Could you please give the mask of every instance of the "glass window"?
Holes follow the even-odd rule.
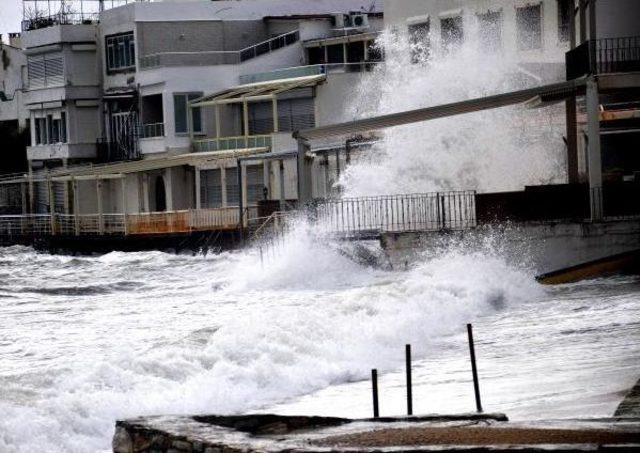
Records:
[[[483,14],[478,14],[477,19],[478,17],[479,38],[481,46],[484,50],[498,49],[502,47],[501,37],[502,29],[502,25],[501,12],[497,11],[493,12],[489,11]]]
[[[463,29],[463,21],[462,16],[457,16],[455,17],[442,18],[440,22],[441,24],[441,36],[442,42],[445,47],[450,49],[452,48],[459,47],[462,43],[464,38]]]
[[[185,134],[189,132],[188,128],[187,107],[187,101],[192,101],[202,96],[202,93],[187,93],[185,94],[174,94],[174,110],[175,130],[176,134]],[[196,133],[202,133],[202,124],[201,107],[192,109],[193,131]]]
[[[541,4],[523,7],[516,9],[516,21],[518,45],[520,50],[525,50],[540,49],[542,46],[542,33],[541,10]]]
[[[427,22],[412,24],[408,25],[408,30],[411,49],[411,58],[413,64],[427,59],[429,55],[430,37],[430,21],[425,21]]]
[[[558,37],[560,42],[565,42],[569,41],[570,37],[570,20],[571,16],[574,12],[571,9],[573,4],[573,0],[558,0]]]
[[[131,69],[135,67],[135,41],[133,31],[125,34],[112,36],[107,36],[105,46],[106,46],[107,70],[110,71],[115,71]]]

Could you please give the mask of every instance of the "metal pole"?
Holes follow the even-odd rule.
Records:
[[[480,395],[478,375],[477,372],[475,352],[473,336],[472,328],[472,324],[467,324],[467,329],[471,361],[473,380],[474,386],[474,390],[476,405],[477,412],[483,412]]]
[[[371,372],[372,383],[373,403],[373,418],[379,418],[379,409],[378,392],[378,388],[377,369],[372,369]]]
[[[409,416],[413,415],[412,387],[411,361],[411,345],[407,344],[405,347],[406,372],[407,397],[407,413]]]

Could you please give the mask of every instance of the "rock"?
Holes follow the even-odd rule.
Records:
[[[121,427],[117,427],[114,436],[112,440],[112,448],[114,453],[133,453],[133,443],[131,437],[125,429]]]

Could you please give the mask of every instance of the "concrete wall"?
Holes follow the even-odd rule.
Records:
[[[26,76],[26,56],[22,50],[5,44],[0,43],[0,91],[3,91],[8,100],[6,101],[0,101],[0,121],[5,121],[18,120],[20,128],[25,127],[26,120],[29,116],[23,101],[23,89],[24,85],[23,72]]]
[[[636,0],[598,0],[596,3],[596,16],[597,20],[596,27],[596,34],[598,38],[608,38],[634,36],[640,35],[640,2]]]
[[[319,126],[336,123],[353,119],[345,116],[354,94],[353,89],[360,84],[362,77],[366,77],[367,73],[329,73],[325,83],[320,85],[316,89],[315,112],[316,125]]]
[[[410,265],[426,254],[432,254],[438,250],[448,247],[451,243],[464,244],[466,251],[482,247],[488,237],[492,238],[493,249],[515,265],[528,267],[534,270],[538,275],[616,254],[638,249],[640,242],[640,220],[631,221],[612,221],[600,223],[530,223],[514,224],[507,226],[489,226],[464,232],[444,235],[438,232],[424,233],[389,233],[383,237],[382,244],[393,266],[399,268]]]

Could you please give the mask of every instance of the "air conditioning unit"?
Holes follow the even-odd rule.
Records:
[[[349,26],[353,28],[367,28],[369,25],[368,18],[367,14],[361,14],[355,13],[357,14],[350,14],[349,17]]]
[[[338,29],[349,27],[350,17],[349,15],[341,14],[335,14],[334,16],[335,28]]]

